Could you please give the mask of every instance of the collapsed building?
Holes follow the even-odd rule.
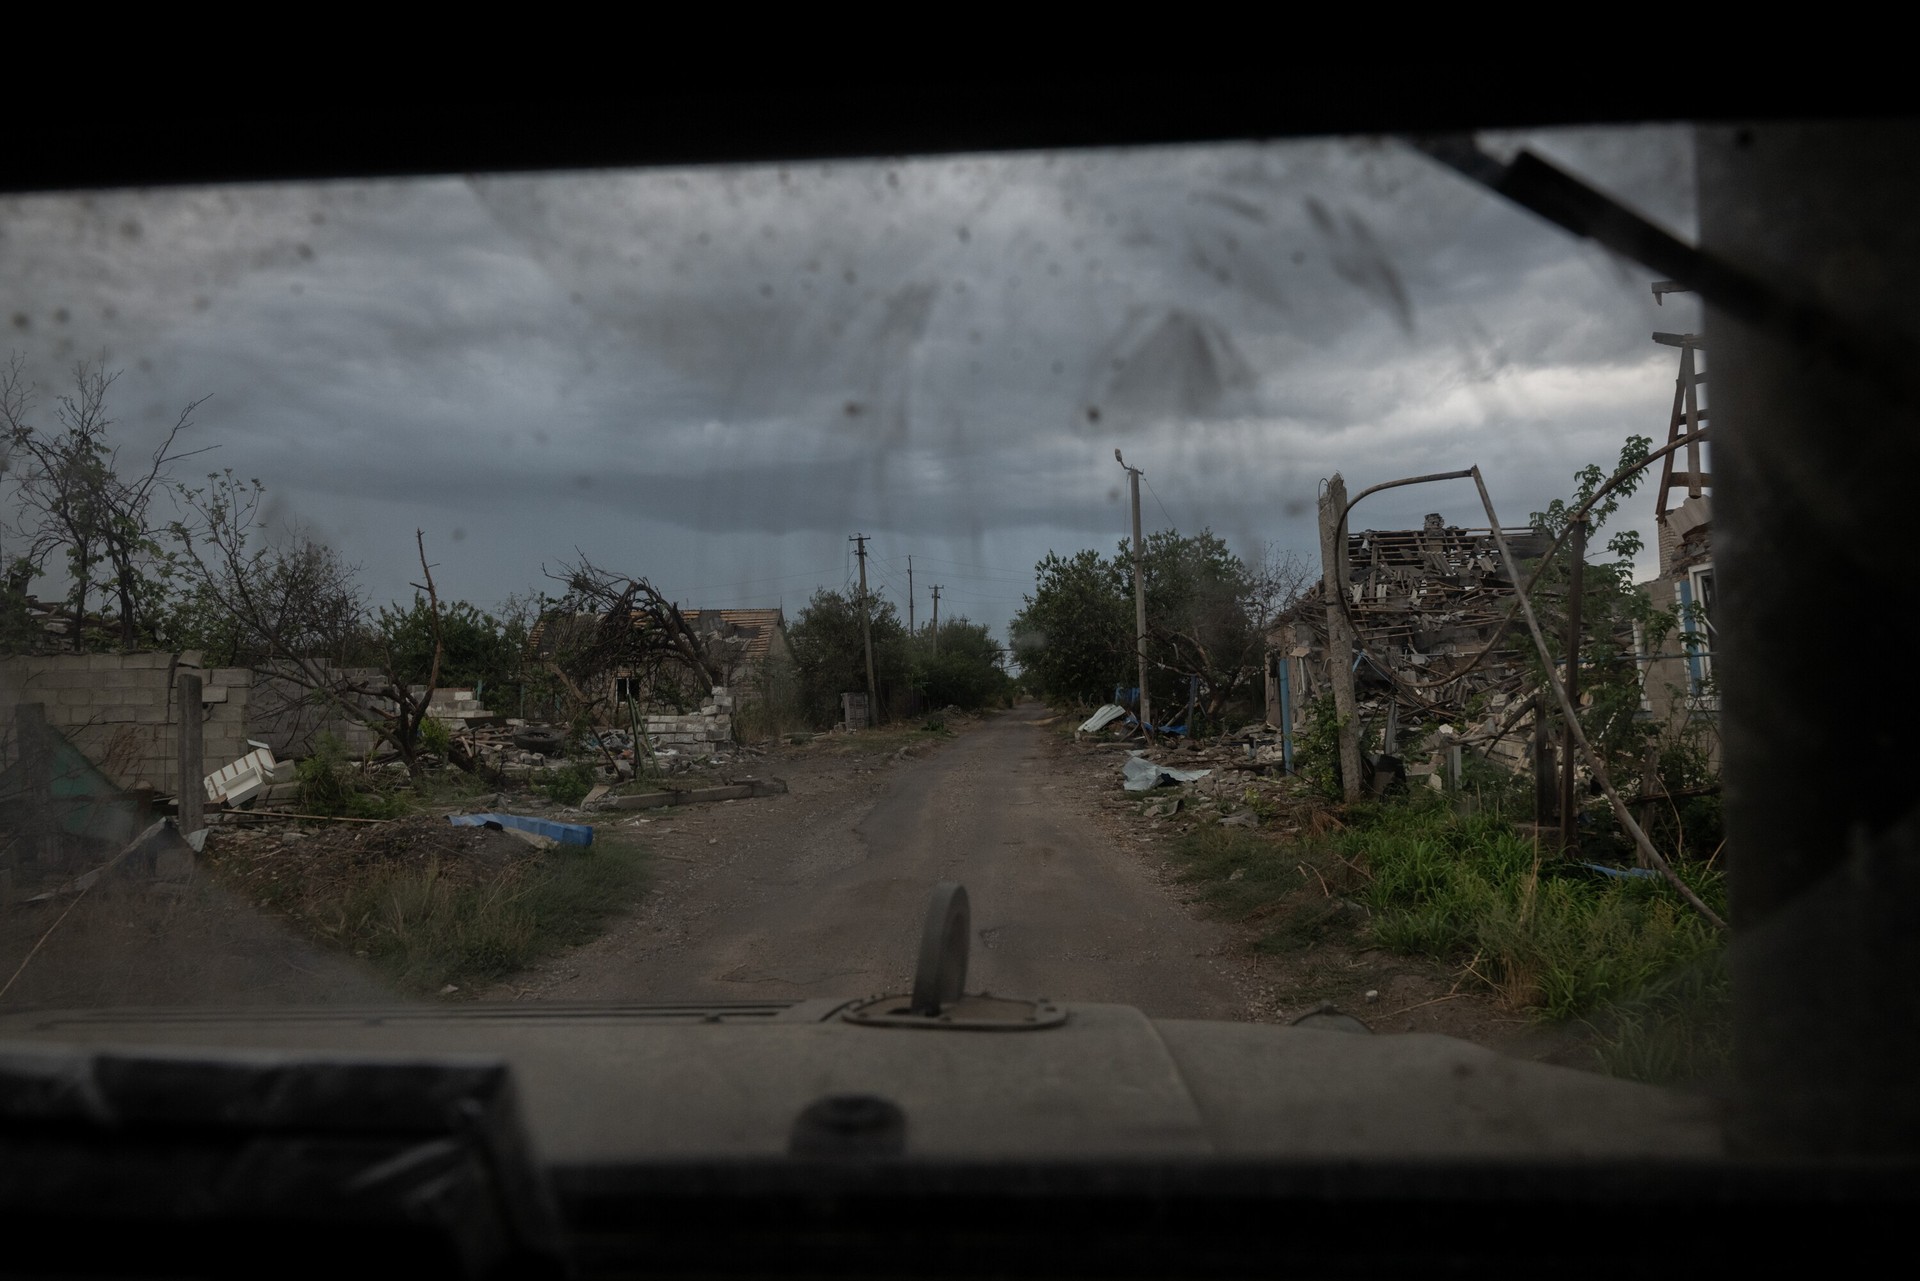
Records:
[[[1363,736],[1378,731],[1382,753],[1395,754],[1403,728],[1439,722],[1439,737],[1476,749],[1514,770],[1528,768],[1535,688],[1526,633],[1519,624],[1508,625],[1517,589],[1507,577],[1491,529],[1454,527],[1436,512],[1419,529],[1349,532],[1344,605],[1355,633],[1354,678]],[[1313,584],[1268,632],[1266,676],[1267,720],[1298,735],[1307,725],[1311,704],[1332,691],[1327,665],[1327,605],[1323,582]],[[1546,553],[1553,539],[1545,530],[1519,526],[1501,530],[1523,570]],[[1432,773],[1433,762],[1414,762],[1409,775]],[[1430,754],[1444,743],[1413,745]]]

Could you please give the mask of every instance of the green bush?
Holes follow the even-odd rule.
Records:
[[[443,723],[431,717],[426,717],[419,726],[418,741],[421,749],[445,759],[451,750],[451,734]]]
[[[309,756],[296,765],[299,803],[304,812],[320,815],[338,816],[347,814],[353,802],[355,790],[344,745],[332,733],[322,733]]]
[[[540,780],[546,795],[554,804],[566,806],[578,805],[598,782],[598,774],[595,766],[582,762],[575,762],[545,772]]]

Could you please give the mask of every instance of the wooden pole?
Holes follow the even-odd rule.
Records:
[[[869,727],[879,724],[879,710],[870,629],[871,610],[867,583],[865,542],[868,536],[857,534],[849,538],[856,543],[859,568],[861,618],[868,698],[867,723]]]
[[[1144,736],[1150,744],[1154,738],[1149,690],[1146,611],[1144,584],[1144,555],[1139,486],[1141,470],[1125,465],[1120,450],[1116,449],[1114,455],[1129,475],[1136,617],[1136,651],[1139,688],[1138,719]]]
[[[205,773],[203,764],[202,679],[198,674],[183,672],[176,677],[176,699],[178,715],[177,786],[177,829],[184,835],[204,828]]]
[[[1320,533],[1323,569],[1322,597],[1327,611],[1327,666],[1339,722],[1339,755],[1344,798],[1350,803],[1358,800],[1362,791],[1356,698],[1353,679],[1354,639],[1344,604],[1348,580],[1346,539],[1343,527],[1347,505],[1345,480],[1336,472],[1320,500]]]

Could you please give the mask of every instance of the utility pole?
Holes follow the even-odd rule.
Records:
[[[1360,799],[1361,770],[1354,677],[1355,643],[1347,613],[1346,596],[1349,579],[1347,541],[1344,518],[1347,505],[1345,480],[1335,472],[1320,500],[1320,535],[1323,570],[1322,597],[1327,617],[1327,666],[1339,723],[1338,745],[1344,799],[1350,803]]]
[[[909,579],[909,637],[916,635],[915,620],[915,597],[913,577],[913,571],[911,555],[908,555],[907,575]]]
[[[938,619],[938,607],[942,585],[934,585],[931,589],[933,604],[933,612],[932,631],[933,635],[932,650],[933,654],[937,657],[939,636]]]
[[[1148,743],[1154,741],[1148,684],[1147,638],[1143,559],[1144,553],[1140,509],[1140,483],[1141,470],[1125,464],[1120,450],[1115,448],[1115,458],[1129,475],[1131,502],[1135,594],[1136,598],[1136,646],[1138,665],[1139,695],[1138,719]]]
[[[868,723],[871,727],[879,722],[879,712],[870,631],[870,619],[871,611],[867,585],[865,543],[869,536],[858,534],[849,537],[856,543],[856,553],[859,560],[860,604],[868,698]]]

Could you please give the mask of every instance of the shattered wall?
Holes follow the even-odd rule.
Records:
[[[649,741],[656,750],[671,750],[679,754],[698,757],[711,755],[732,743],[734,697],[725,687],[715,686],[710,701],[693,714],[677,715],[648,712],[643,714],[643,726]]]
[[[203,758],[210,770],[246,753],[253,673],[245,668],[202,668],[200,651],[178,653],[115,653],[27,656],[0,659],[0,732],[11,745],[16,704],[34,702],[44,705],[47,725],[60,732],[119,786],[173,794],[177,788],[178,717],[175,678],[184,671],[201,675],[202,683]]]

